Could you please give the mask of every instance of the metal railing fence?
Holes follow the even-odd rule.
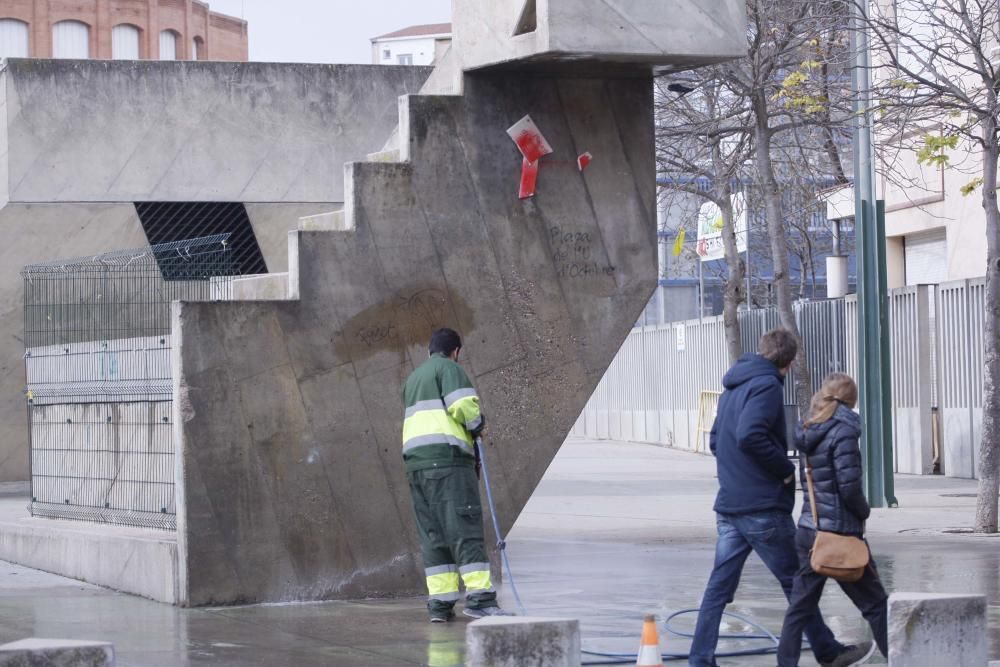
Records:
[[[26,266],[21,273],[24,285],[26,399],[30,450],[31,510],[33,515],[167,529],[175,529],[174,454],[171,437],[171,302],[175,300],[197,301],[226,299],[234,269],[227,234],[84,258]]]
[[[976,476],[976,450],[981,437],[983,376],[983,326],[985,283],[983,279],[891,289],[889,301],[889,335],[892,362],[893,422],[896,471],[917,474],[938,472],[957,477]],[[573,432],[590,437],[644,441],[695,450],[698,421],[698,398],[702,391],[721,391],[721,379],[728,366],[722,317],[710,318],[634,329],[578,420]],[[805,343],[814,392],[828,373],[838,371],[857,376],[857,298],[853,294],[845,298],[796,303],[795,316]],[[779,324],[775,309],[740,311],[741,335],[744,351],[755,352],[760,335]],[[794,415],[794,377],[786,379],[785,401]],[[937,409],[941,419],[932,416]]]

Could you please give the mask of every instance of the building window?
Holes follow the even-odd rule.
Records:
[[[79,21],[68,20],[59,22],[53,25],[52,31],[53,37],[53,58],[85,59],[90,57],[90,29],[88,25]]]
[[[162,61],[170,61],[177,60],[177,53],[178,33],[171,30],[165,30],[160,33],[160,40],[159,49],[160,53],[159,58]]]
[[[112,30],[112,58],[116,60],[136,60],[140,59],[140,30],[135,26],[127,24],[116,25]]]
[[[398,54],[397,57],[397,63],[400,65],[413,65],[413,54]]]
[[[383,49],[383,60],[387,60],[391,59],[391,50],[387,49]]]
[[[198,61],[196,60],[201,60],[204,53],[204,45],[203,40],[199,37],[192,38],[191,51],[191,60]]]
[[[29,35],[28,24],[22,21],[14,19],[0,19],[0,57],[29,57]]]

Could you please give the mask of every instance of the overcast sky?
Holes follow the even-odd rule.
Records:
[[[371,63],[370,38],[416,24],[449,22],[451,0],[208,0],[211,10],[247,19],[249,23],[249,39],[250,59],[256,61],[329,63]]]

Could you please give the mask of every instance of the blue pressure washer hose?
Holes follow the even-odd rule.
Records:
[[[476,443],[479,453],[481,469],[490,513],[497,541],[497,547],[500,553],[502,564],[514,598],[519,611],[523,616],[528,614],[521,600],[513,579],[510,565],[506,550],[506,542],[501,531],[499,524],[491,487],[484,445],[481,438],[477,436]]]
[[[523,616],[528,614],[522,602],[513,579],[510,563],[506,551],[506,543],[500,528],[493,496],[484,446],[481,438],[476,436],[476,444],[479,452],[481,468],[489,509],[505,574],[518,609]],[[724,612],[724,615],[737,619],[757,630],[761,634],[720,634],[719,639],[770,640],[774,645],[758,648],[716,653],[716,657],[733,657],[775,654],[779,639],[764,627],[745,617],[734,613]],[[617,653],[583,650],[583,654],[608,659],[583,663],[585,665],[609,665],[634,663],[639,656],[635,653]],[[678,611],[671,614],[664,620],[664,630],[676,636],[686,638],[692,638],[694,634],[674,629],[671,625],[671,620],[684,615],[698,613],[699,609],[695,608]],[[661,658],[666,661],[688,659],[689,654],[671,653],[664,653]]]

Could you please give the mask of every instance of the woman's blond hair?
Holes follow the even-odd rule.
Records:
[[[806,426],[821,423],[830,419],[836,411],[838,404],[843,404],[852,409],[856,406],[858,395],[858,389],[854,380],[848,375],[841,373],[832,373],[825,378],[821,387],[811,399],[809,417],[805,422]]]

